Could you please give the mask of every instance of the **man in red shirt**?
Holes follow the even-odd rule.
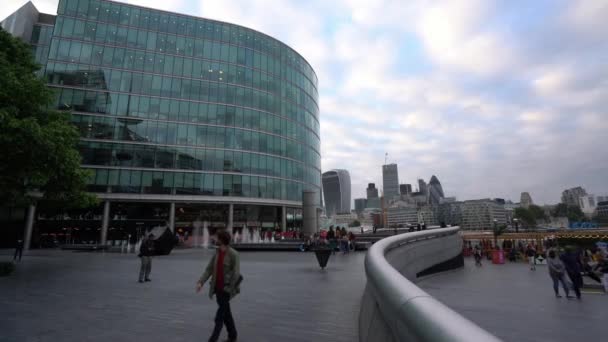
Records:
[[[197,283],[196,288],[197,294],[202,288],[204,283],[211,277],[210,292],[210,299],[215,293],[218,309],[215,318],[215,327],[209,341],[213,342],[217,341],[221,332],[223,325],[226,325],[228,333],[228,342],[236,341],[237,333],[232,315],[229,301],[240,292],[239,286],[242,279],[240,272],[240,263],[238,254],[234,249],[229,246],[231,238],[229,233],[225,231],[220,231],[216,235],[218,246],[216,254],[210,260],[203,274]]]

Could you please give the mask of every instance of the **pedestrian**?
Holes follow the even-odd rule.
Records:
[[[526,251],[526,255],[528,258],[529,263],[530,267],[530,270],[536,270],[535,264],[536,264],[535,260],[536,254],[536,252],[534,248],[530,245],[528,245],[528,247]]]
[[[482,261],[482,256],[481,249],[479,245],[476,245],[475,248],[474,255],[476,266],[482,266],[481,259]]]
[[[567,247],[566,252],[560,257],[565,266],[568,275],[573,284],[573,288],[575,292],[577,299],[581,300],[581,294],[580,289],[583,284],[581,273],[581,265],[579,253],[575,252],[572,247]]]
[[[217,251],[209,262],[203,274],[198,281],[196,285],[196,293],[200,292],[205,282],[211,277],[209,295],[211,299],[215,294],[218,307],[215,318],[215,327],[208,341],[213,342],[217,341],[224,324],[228,332],[228,341],[236,341],[237,337],[237,332],[231,310],[229,301],[237,295],[240,291],[239,285],[242,280],[240,272],[240,266],[239,255],[234,249],[229,246],[230,242],[230,234],[224,230],[217,233],[216,241],[218,245]]]
[[[141,259],[141,263],[139,277],[139,283],[148,282],[152,280],[149,277],[151,270],[152,257],[154,254],[154,240],[153,242],[154,234],[150,234],[142,240],[140,247],[139,255],[138,255]]]
[[[571,298],[570,297],[565,275],[566,270],[564,265],[561,260],[557,256],[557,252],[553,249],[549,249],[547,263],[550,276],[553,281],[553,287],[555,294],[556,298],[562,298],[559,294],[559,282],[561,282],[564,291],[567,298]]]
[[[19,238],[17,241],[16,247],[14,255],[13,261],[16,261],[18,256],[18,261],[21,261],[24,245],[24,242],[22,238]]]
[[[598,270],[602,273],[602,283],[604,286],[604,293],[605,291],[608,295],[608,253],[604,253],[604,255],[599,254],[597,266]]]

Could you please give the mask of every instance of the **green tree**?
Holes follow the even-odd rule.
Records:
[[[530,227],[535,227],[537,222],[535,217],[533,213],[529,210],[522,207],[517,207],[519,208],[515,208],[514,215],[514,217],[518,219],[522,224],[523,226]]]
[[[568,205],[564,203],[559,203],[554,209],[552,213],[553,217],[567,217],[571,221],[581,221],[585,220],[585,216],[580,207],[576,206]]]
[[[530,205],[528,209],[527,209],[530,213],[535,219],[537,221],[545,221],[547,218],[547,216],[543,208],[540,207],[536,205]]]
[[[53,94],[46,86],[44,80],[35,76],[35,71],[39,69],[32,56],[29,46],[0,28],[0,151],[0,205],[12,207],[24,205],[35,200],[36,193],[41,194],[44,199],[51,200],[69,207],[85,207],[96,203],[96,199],[93,195],[86,193],[86,182],[90,174],[80,167],[80,155],[76,148],[79,140],[78,130],[70,123],[70,114],[47,109],[52,102]]]
[[[506,231],[507,227],[506,225],[494,225],[493,229],[494,245],[496,247],[498,246],[497,241],[498,243],[498,237],[504,233]]]
[[[349,227],[357,227],[361,226],[361,225],[360,221],[356,220],[355,220],[349,224]]]

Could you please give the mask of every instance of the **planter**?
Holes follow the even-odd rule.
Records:
[[[330,249],[324,248],[316,248],[314,251],[316,257],[320,267],[323,269],[327,266],[327,264],[332,252]]]

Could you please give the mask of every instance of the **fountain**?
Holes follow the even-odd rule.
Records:
[[[193,234],[192,232],[193,238],[193,244],[194,248],[197,248],[201,246],[201,227],[202,223],[201,221],[197,219],[197,220],[193,222]]]
[[[206,221],[204,221],[203,226],[203,248],[208,249],[209,247],[209,238],[208,222]]]

